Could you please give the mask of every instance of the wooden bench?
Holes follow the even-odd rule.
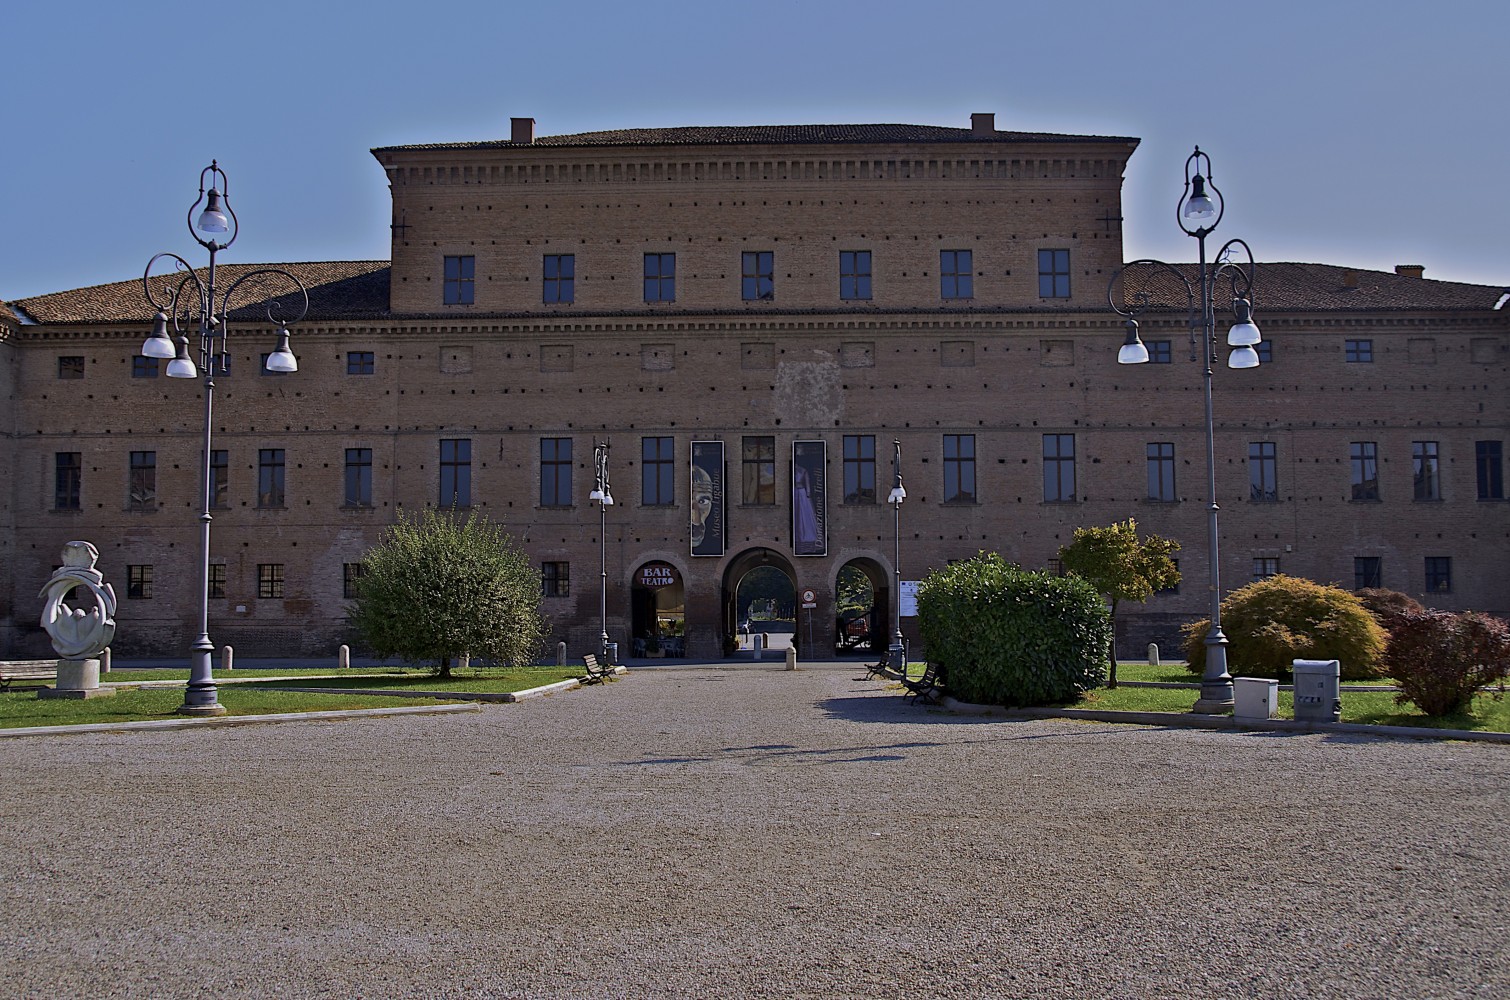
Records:
[[[902,684],[908,691],[907,699],[914,701],[922,699],[932,702],[936,701],[940,682],[938,662],[930,661],[926,663],[924,672],[919,676],[914,678],[904,672],[900,680]]]
[[[586,654],[583,658],[587,672],[583,680],[584,684],[602,683],[613,671],[612,667],[600,664],[596,656],[592,654]]]
[[[57,674],[56,661],[37,660],[33,661],[0,661],[0,692],[8,692],[13,681],[55,681]]]

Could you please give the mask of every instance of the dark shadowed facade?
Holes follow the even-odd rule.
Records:
[[[216,380],[216,498],[210,636],[248,654],[326,654],[347,637],[343,611],[364,553],[401,506],[475,507],[502,522],[541,568],[545,610],[575,655],[597,646],[600,516],[591,504],[594,440],[610,439],[613,505],[607,513],[608,632],[627,651],[671,593],[685,610],[687,656],[723,656],[738,624],[732,591],[749,568],[774,564],[815,595],[812,633],[799,627],[804,656],[833,650],[837,575],[852,563],[874,581],[879,622],[889,621],[893,592],[892,440],[900,440],[908,498],[900,515],[903,578],[991,549],[1027,566],[1048,566],[1076,527],[1135,517],[1143,530],[1179,539],[1182,585],[1122,612],[1124,642],[1175,644],[1179,626],[1207,610],[1202,385],[1182,306],[1149,314],[1142,326],[1154,363],[1119,368],[1122,327],[1105,294],[1123,258],[1119,188],[1136,139],[1004,132],[983,114],[963,129],[898,125],[656,129],[539,137],[519,118],[508,141],[374,149],[393,196],[392,261],[286,264],[311,288],[311,315],[292,331],[300,372],[273,376],[258,370],[273,338],[252,307],[232,338],[232,373]],[[1321,264],[1260,263],[1254,316],[1265,337],[1261,368],[1215,373],[1215,414],[1224,589],[1275,573],[1406,591],[1433,606],[1510,612],[1510,508],[1505,504],[1504,449],[1510,434],[1510,315],[1501,289]],[[168,378],[140,352],[152,318],[137,280],[8,302],[0,323],[0,656],[46,655],[36,596],[68,539],[92,540],[121,599],[117,652],[162,654],[187,648],[195,612],[202,385]]]

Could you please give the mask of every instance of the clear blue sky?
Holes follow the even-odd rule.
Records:
[[[1174,223],[1185,158],[1195,143],[1210,153],[1229,211],[1217,235],[1245,237],[1260,261],[1315,261],[1386,270],[1398,263],[1423,263],[1428,277],[1510,286],[1510,122],[1509,7],[1500,0],[1274,0],[1252,3],[957,0],[940,6],[890,0],[575,2],[263,2],[233,4],[80,2],[13,4],[6,17],[0,113],[7,137],[0,163],[0,298],[10,299],[137,276],[153,252],[171,249],[200,262],[183,224],[203,166],[216,157],[227,171],[243,232],[226,259],[241,262],[387,258],[390,219],[384,175],[367,150],[380,145],[505,138],[510,116],[536,117],[538,135],[616,128],[722,124],[909,123],[967,127],[971,112],[994,111],[999,129],[1140,136],[1124,187],[1126,254],[1192,261],[1196,248]]]

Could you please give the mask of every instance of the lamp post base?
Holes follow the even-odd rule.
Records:
[[[1191,714],[1222,715],[1233,714],[1235,707],[1235,699],[1229,698],[1225,700],[1218,698],[1211,698],[1201,697],[1191,710]]]
[[[212,717],[225,715],[227,710],[223,705],[218,703],[207,705],[197,705],[185,704],[176,709],[176,714],[194,717]]]

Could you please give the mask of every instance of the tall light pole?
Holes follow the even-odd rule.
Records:
[[[1200,697],[1192,711],[1205,714],[1224,714],[1234,707],[1234,689],[1227,661],[1227,639],[1221,628],[1221,597],[1212,378],[1219,350],[1215,333],[1214,299],[1218,284],[1229,281],[1234,322],[1227,335],[1227,344],[1234,348],[1227,361],[1228,368],[1256,368],[1261,362],[1255,347],[1261,342],[1260,332],[1252,320],[1252,286],[1256,268],[1251,249],[1241,238],[1227,241],[1208,264],[1206,238],[1219,224],[1226,208],[1221,193],[1211,181],[1210,158],[1197,147],[1185,163],[1185,187],[1177,207],[1177,220],[1184,233],[1198,240],[1199,262],[1195,289],[1183,271],[1159,260],[1145,259],[1128,264],[1113,277],[1108,290],[1108,302],[1118,314],[1126,317],[1126,339],[1117,357],[1120,364],[1148,363],[1149,353],[1139,337],[1137,317],[1152,306],[1170,307],[1168,299],[1160,300],[1152,285],[1166,274],[1175,277],[1184,291],[1189,319],[1192,360],[1204,361],[1203,389],[1208,498],[1208,559],[1210,619]],[[1127,272],[1134,267],[1144,286],[1129,292],[1126,286]],[[1243,259],[1233,259],[1240,250]]]
[[[214,485],[212,481],[212,433],[214,374],[229,372],[228,336],[231,295],[248,279],[281,277],[292,283],[302,304],[296,316],[282,320],[279,299],[264,297],[268,319],[279,327],[275,350],[267,356],[266,367],[272,373],[297,372],[298,362],[289,347],[289,326],[303,318],[308,309],[308,292],[296,276],[279,268],[258,268],[240,276],[217,298],[216,255],[234,242],[240,228],[228,200],[228,179],[215,161],[201,172],[199,195],[186,216],[192,238],[209,252],[209,266],[203,280],[188,262],[174,253],[159,253],[150,260],[142,276],[145,300],[156,309],[153,330],[142,349],[144,356],[168,360],[166,376],[190,380],[204,374],[204,420],[201,465],[201,539],[199,573],[199,633],[190,650],[190,676],[180,714],[199,716],[222,715],[226,709],[219,704],[211,663],[214,646],[208,634],[210,544]],[[158,279],[162,283],[154,295],[151,273],[154,265],[163,257],[173,260],[179,270]],[[183,306],[182,321],[198,324],[197,364],[181,319],[179,305]],[[203,202],[205,206],[196,222],[194,212]],[[221,233],[230,235],[220,242]]]
[[[894,485],[888,497],[888,503],[892,506],[894,518],[894,591],[892,603],[893,615],[893,634],[888,656],[890,666],[905,676],[907,667],[904,640],[900,626],[901,588],[902,579],[900,561],[900,509],[906,497],[901,470],[901,448],[899,439],[894,439]]]
[[[607,585],[606,562],[606,507],[614,503],[610,490],[608,465],[610,444],[609,439],[599,444],[594,438],[594,454],[595,484],[588,501],[598,503],[600,510],[600,610],[601,632],[599,654],[604,663],[611,663],[608,658],[609,636],[606,625],[606,589]]]

